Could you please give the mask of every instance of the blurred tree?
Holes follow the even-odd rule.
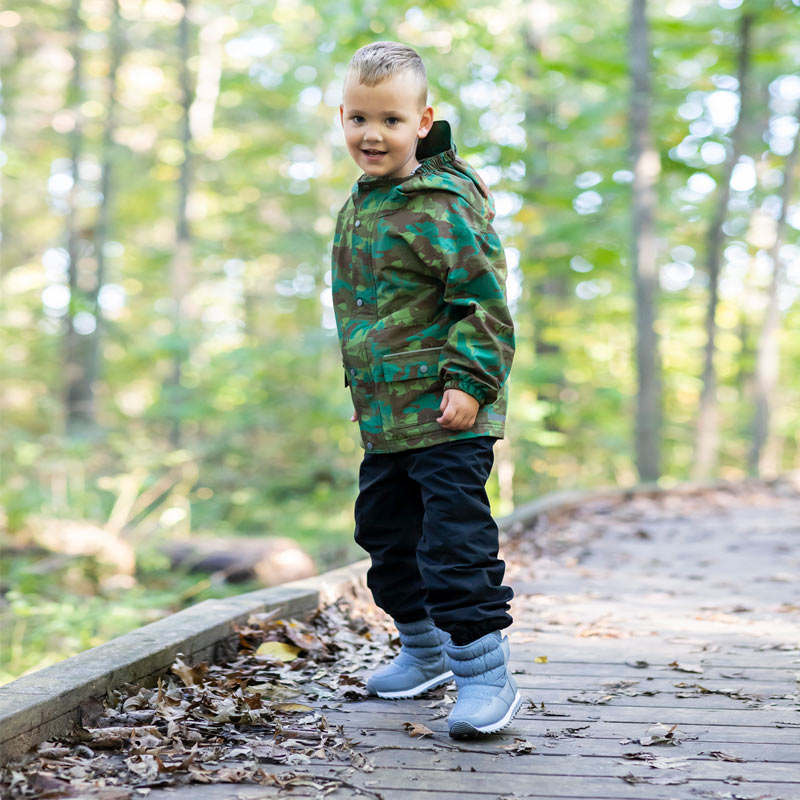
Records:
[[[732,133],[730,145],[717,188],[715,212],[708,228],[706,246],[706,261],[708,277],[708,298],[706,316],[706,341],[702,379],[702,389],[697,419],[696,454],[692,473],[695,478],[707,477],[716,470],[719,444],[719,429],[717,387],[717,374],[715,366],[717,326],[716,319],[718,300],[720,261],[724,235],[723,228],[728,212],[731,177],[742,153],[745,129],[749,111],[747,92],[750,78],[750,37],[754,16],[744,12],[740,17],[737,81],[739,104],[737,120]]]
[[[633,175],[632,216],[633,227],[632,244],[633,283],[635,287],[637,394],[634,438],[636,465],[640,478],[645,481],[656,481],[660,475],[661,401],[659,345],[655,328],[658,285],[656,245],[653,226],[656,199],[654,190],[660,169],[659,155],[652,142],[649,119],[650,103],[650,69],[645,0],[631,0],[630,53],[632,83],[631,102],[632,169]]]
[[[90,333],[90,314],[88,310],[88,294],[92,289],[93,276],[90,270],[81,267],[92,260],[97,243],[89,229],[79,228],[77,200],[82,188],[80,162],[84,155],[83,114],[84,93],[83,52],[80,42],[84,29],[81,13],[81,0],[71,0],[67,30],[71,41],[70,50],[73,65],[66,103],[71,115],[71,129],[68,135],[70,158],[71,185],[68,193],[64,237],[67,243],[69,300],[64,320],[64,369],[66,429],[69,435],[85,434],[95,423],[95,414],[90,350],[83,335]]]
[[[792,148],[785,160],[780,197],[780,209],[774,225],[773,239],[769,250],[772,272],[765,311],[758,341],[754,386],[755,402],[753,418],[753,434],[748,466],[751,474],[760,475],[767,471],[774,474],[779,471],[778,464],[774,462],[765,469],[763,462],[765,445],[767,441],[770,427],[771,407],[778,385],[780,353],[778,335],[781,315],[779,305],[780,294],[785,278],[785,272],[780,252],[786,232],[786,217],[795,183],[794,174],[798,160],[798,150],[800,146],[800,119],[795,115],[794,120],[796,131]]]
[[[191,115],[194,93],[189,68],[191,54],[189,12],[189,0],[181,0],[182,11],[178,27],[179,72],[181,113],[181,154],[175,227],[175,245],[170,262],[170,282],[172,301],[172,369],[167,388],[171,420],[170,441],[173,447],[180,447],[182,443],[182,422],[185,399],[182,383],[183,362],[189,357],[190,345],[183,321],[186,314],[186,299],[192,280],[193,249],[187,213],[193,164],[192,155],[193,138],[191,128]]]

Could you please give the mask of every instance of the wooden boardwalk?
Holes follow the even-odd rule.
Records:
[[[533,530],[514,532],[502,545],[514,591],[514,626],[509,629],[512,669],[527,701],[512,725],[501,734],[470,741],[450,740],[445,718],[456,693],[451,685],[414,700],[325,702],[312,692],[292,699],[320,710],[331,728],[339,727],[365,761],[354,764],[313,756],[308,763],[264,766],[288,787],[223,783],[150,789],[148,800],[241,800],[272,797],[379,797],[389,800],[445,800],[489,798],[657,799],[800,800],[800,495],[783,485],[776,490],[757,487],[599,501],[539,521]],[[417,722],[433,734],[412,738],[407,728]],[[361,664],[335,666],[352,673]],[[242,767],[241,758],[220,763]]]
[[[319,760],[286,770],[324,777],[339,777],[351,784],[325,796],[355,797],[355,787],[389,798],[447,800],[466,797],[509,798],[745,798],[800,800],[800,497],[756,490],[748,492],[724,491],[597,503],[549,521],[503,546],[513,587],[512,668],[528,702],[506,732],[468,743],[447,737],[445,692],[405,701],[366,700],[323,710],[330,725],[339,725],[376,767],[371,773]],[[259,798],[279,795],[266,786],[183,787],[177,794],[199,798]],[[404,727],[404,722],[425,724],[434,735],[412,739]],[[174,791],[154,790],[148,797],[158,800],[176,796]],[[290,795],[299,797],[304,787],[296,785]]]

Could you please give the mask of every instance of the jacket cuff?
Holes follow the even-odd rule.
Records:
[[[484,405],[487,399],[487,391],[486,387],[465,376],[453,377],[446,379],[443,385],[443,389],[456,388],[470,395],[477,400],[480,405]]]

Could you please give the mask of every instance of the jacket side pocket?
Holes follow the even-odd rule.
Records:
[[[441,347],[385,355],[381,364],[386,388],[381,399],[381,414],[385,433],[390,437],[392,430],[419,427],[426,430],[439,429],[439,425],[435,420],[439,417],[442,389],[438,376],[438,365]]]

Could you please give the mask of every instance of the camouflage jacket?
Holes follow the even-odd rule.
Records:
[[[393,452],[482,435],[503,437],[506,408],[506,383],[514,353],[514,331],[505,293],[506,264],[502,246],[491,224],[495,211],[492,196],[477,172],[458,156],[447,121],[435,121],[427,137],[419,140],[416,156],[421,165],[409,177],[360,176],[338,216],[332,251],[332,296],[345,373],[359,421],[363,447],[370,453]],[[481,405],[474,426],[466,431],[448,430],[437,423],[443,390],[456,387],[475,397]]]

